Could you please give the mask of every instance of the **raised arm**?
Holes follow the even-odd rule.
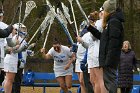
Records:
[[[42,48],[41,50],[42,56],[46,59],[51,59],[52,57],[53,56],[48,53],[46,55],[45,50],[45,48]]]
[[[77,41],[82,44],[82,45],[84,48],[88,48],[89,44],[83,40],[80,36],[77,36]]]
[[[90,25],[87,29],[90,33],[91,32],[92,35],[98,39],[100,39],[101,35],[101,32],[94,27]]]

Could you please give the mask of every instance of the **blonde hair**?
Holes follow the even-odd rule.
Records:
[[[102,25],[103,29],[105,29],[107,24],[107,20],[110,14],[111,13],[109,13],[105,11],[103,13],[103,20]]]
[[[128,49],[132,50],[130,49],[132,49],[131,46],[130,42],[126,40],[126,41],[123,42],[123,46],[124,44],[128,44]],[[122,46],[122,50],[124,50],[124,48]]]

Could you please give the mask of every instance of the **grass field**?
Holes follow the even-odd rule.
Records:
[[[43,93],[43,88],[41,87],[33,87],[35,88],[31,87],[21,87],[21,93]],[[60,93],[59,90],[60,92],[60,88],[58,87],[50,87],[46,88],[46,93]],[[71,88],[72,93],[77,93],[77,88]],[[121,93],[120,92],[119,88],[117,93]]]
[[[41,88],[35,87],[33,90],[33,87],[22,87],[21,92],[22,93],[42,93],[43,89]],[[60,92],[60,88],[56,87],[58,88],[54,87],[53,87],[46,88],[47,92],[45,93],[60,93],[59,90]],[[77,93],[77,88],[71,88],[72,93]],[[117,93],[120,93],[120,90],[118,89]]]
[[[34,90],[33,87],[22,87],[21,89],[21,93],[43,93],[43,88],[41,87],[34,87]],[[46,90],[47,92],[45,93],[59,93],[60,89],[59,87],[55,88],[57,87],[50,87],[46,88]],[[71,88],[72,93],[77,93],[77,88]]]

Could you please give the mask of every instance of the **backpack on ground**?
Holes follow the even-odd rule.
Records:
[[[34,77],[35,75],[33,71],[31,70],[29,70],[26,72],[25,73],[23,76],[23,83],[26,85],[33,85],[34,83]]]

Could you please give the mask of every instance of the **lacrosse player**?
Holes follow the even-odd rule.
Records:
[[[102,21],[103,32],[101,32],[93,26],[90,25],[88,28],[88,32],[89,30],[92,34],[94,36],[98,39],[100,39],[99,52],[99,63],[100,69],[103,69],[103,73],[102,74],[104,81],[105,86],[109,93],[117,93],[117,85],[116,80],[117,72],[117,68],[120,61],[120,57],[121,51],[123,40],[123,33],[124,35],[123,27],[122,23],[124,22],[124,16],[121,9],[117,8],[116,9],[116,5],[117,1],[115,0],[106,0],[103,5],[104,12],[103,13],[103,23]],[[104,93],[106,93],[105,91]]]
[[[7,39],[6,37],[5,44],[5,51],[6,55],[4,59],[4,70],[6,74],[4,82],[4,89],[5,93],[11,93],[12,89],[12,85],[15,77],[15,75],[17,72],[18,57],[18,53],[14,53],[14,51],[18,49],[20,45],[19,46],[19,41],[17,35],[16,36],[17,32],[15,29],[14,33],[13,31],[11,35],[10,33],[10,37],[9,35]]]
[[[20,93],[20,88],[21,90],[20,86],[22,79],[23,74],[24,70],[23,72],[24,68],[24,66],[26,62],[26,59],[28,55],[32,55],[33,52],[30,50],[29,49],[35,46],[35,43],[32,43],[26,50],[26,48],[28,45],[26,41],[27,38],[24,37],[27,35],[27,29],[25,25],[20,23],[20,26],[19,23],[17,23],[13,25],[14,27],[15,28],[19,31],[19,33],[18,31],[20,38],[21,36],[21,41],[20,39],[21,43],[20,41],[21,44],[19,49],[21,49],[19,53],[18,51],[18,66],[16,67],[18,67],[16,75],[14,81],[13,86],[12,93]]]
[[[4,57],[4,38],[0,38],[0,81],[1,84],[4,79],[4,71],[2,70],[1,69],[5,68],[3,67],[4,65],[4,61],[3,63]],[[0,11],[0,29],[5,29],[9,26],[3,22],[4,14],[4,12],[1,8]]]
[[[70,89],[72,84],[72,80],[73,66],[72,62],[75,60],[75,56],[70,50],[67,46],[61,45],[59,41],[56,38],[53,43],[53,47],[49,50],[47,54],[45,54],[45,50],[43,47],[41,50],[42,53],[45,58],[48,59],[53,58],[54,60],[54,71],[57,82],[59,83],[61,88],[64,92],[65,93],[72,93],[67,90]]]

